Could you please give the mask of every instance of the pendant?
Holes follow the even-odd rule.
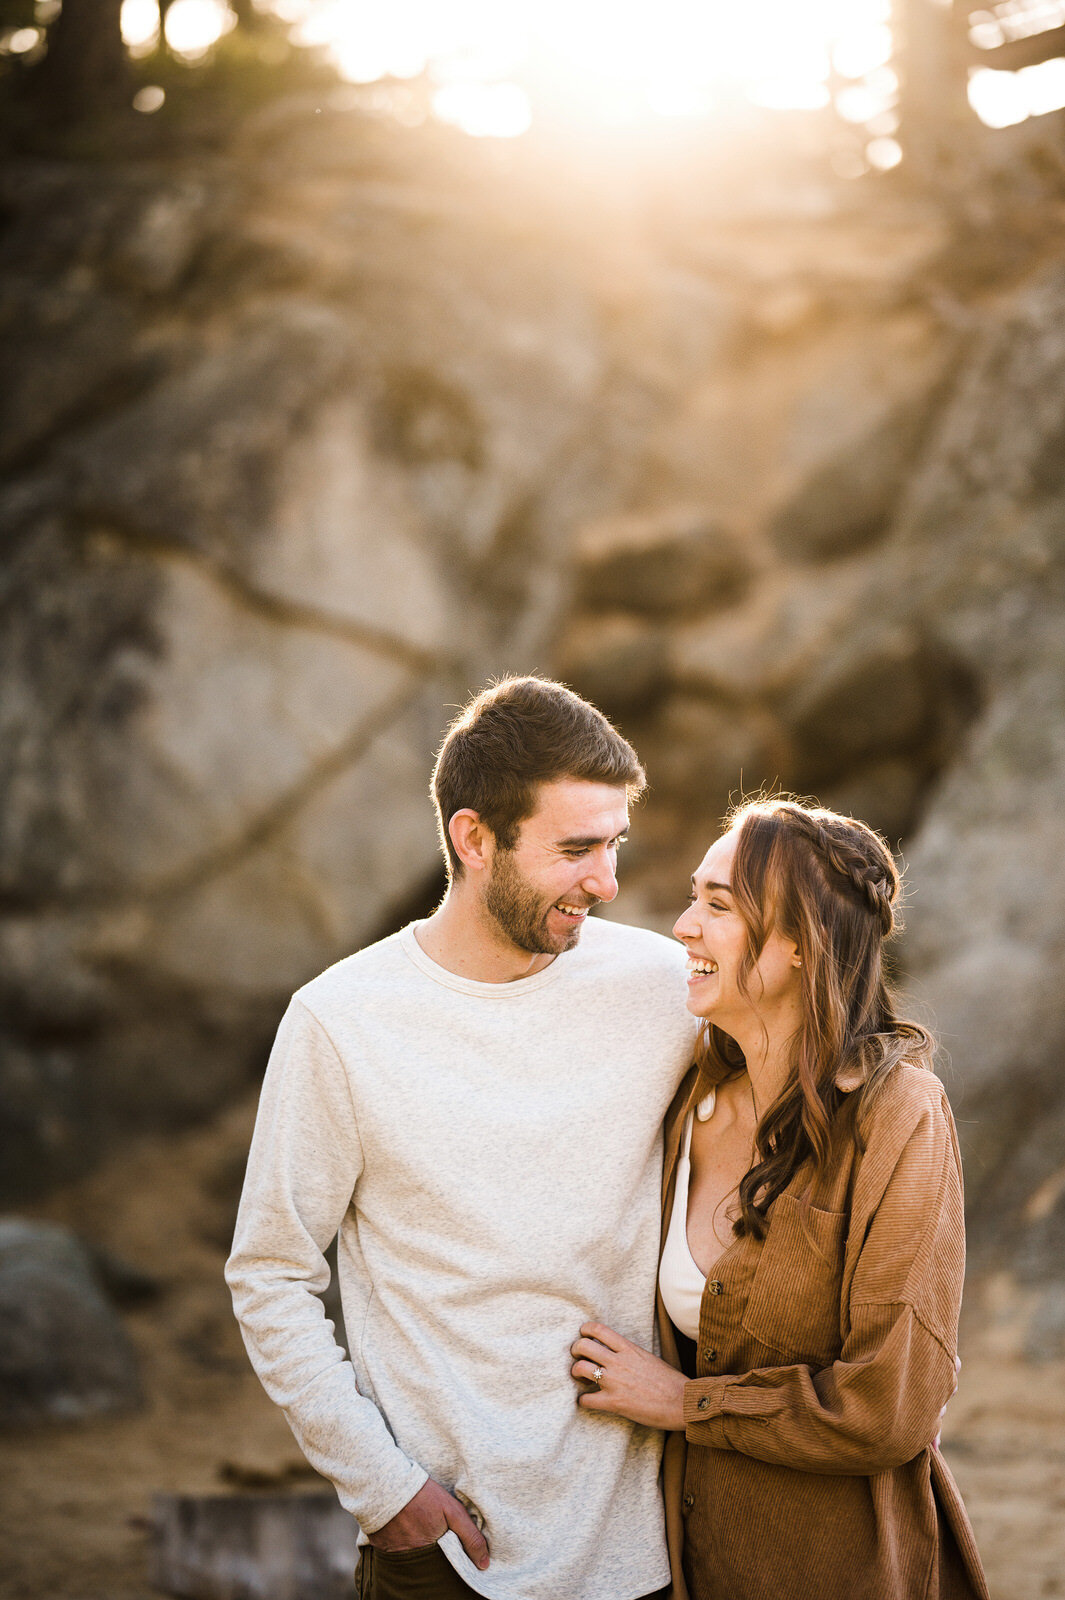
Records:
[[[705,1122],[711,1118],[715,1110],[717,1090],[715,1086],[710,1089],[707,1095],[698,1102],[696,1108],[696,1116],[700,1122]]]

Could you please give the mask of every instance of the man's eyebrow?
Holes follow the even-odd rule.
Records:
[[[731,893],[731,886],[727,883],[711,880],[705,880],[697,883],[694,873],[691,878],[692,887],[696,890],[700,889],[706,892],[721,890]]]
[[[556,841],[556,848],[573,849],[587,848],[604,843],[610,843],[624,838],[628,831],[627,826],[618,833],[607,836],[592,836],[564,838]]]

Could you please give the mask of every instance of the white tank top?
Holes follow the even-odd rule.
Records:
[[[691,1340],[698,1339],[700,1310],[707,1278],[694,1261],[688,1245],[686,1228],[691,1167],[690,1154],[694,1112],[689,1112],[685,1125],[681,1152],[678,1162],[672,1211],[659,1269],[659,1286],[665,1308],[675,1326]],[[700,1120],[707,1120],[714,1110],[714,1097],[711,1093],[698,1106]]]

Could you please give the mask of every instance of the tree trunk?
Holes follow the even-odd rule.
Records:
[[[26,98],[32,102],[35,112],[53,125],[66,126],[89,124],[105,120],[129,107],[132,93],[127,58],[121,35],[120,17],[122,0],[63,0],[62,10],[49,31],[47,52],[39,65],[29,74],[26,83]]]
[[[895,13],[899,39],[898,62],[900,73],[900,139],[912,174],[933,181],[955,176],[975,135],[976,121],[967,99],[967,24],[970,5],[941,0],[896,0]]]

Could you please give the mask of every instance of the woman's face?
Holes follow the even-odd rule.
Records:
[[[729,1032],[751,1020],[752,1013],[761,1018],[797,1004],[800,990],[800,963],[795,943],[773,928],[748,980],[749,999],[740,988],[739,978],[748,943],[746,924],[738,909],[730,885],[737,840],[731,831],[715,841],[692,877],[692,902],[674,925],[673,932],[689,951],[688,1010]]]

